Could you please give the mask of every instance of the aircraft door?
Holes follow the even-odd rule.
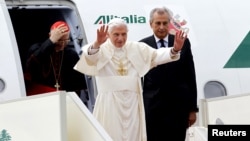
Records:
[[[3,101],[19,98],[25,96],[25,89],[22,72],[21,63],[17,45],[14,32],[13,29],[8,11],[4,0],[0,0],[0,32],[0,46],[1,44],[0,50],[1,48],[0,55],[0,102]]]

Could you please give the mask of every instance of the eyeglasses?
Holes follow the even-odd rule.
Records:
[[[63,44],[71,42],[70,41],[70,39],[65,39],[67,40],[60,40],[56,43]]]

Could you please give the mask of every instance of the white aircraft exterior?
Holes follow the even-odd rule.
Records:
[[[239,1],[233,0],[208,0],[204,1],[190,0],[153,0],[128,0],[124,1],[106,0],[105,1],[95,0],[88,1],[82,0],[0,0],[0,46],[0,101],[4,101],[26,96],[26,90],[24,73],[25,55],[28,47],[33,43],[44,40],[48,34],[47,28],[52,21],[63,18],[70,24],[72,42],[79,53],[83,45],[94,41],[96,36],[96,29],[102,24],[106,24],[111,19],[115,17],[120,17],[126,20],[129,27],[128,40],[132,40],[137,41],[144,37],[152,34],[149,24],[149,13],[151,9],[157,6],[164,6],[171,10],[173,15],[172,24],[173,31],[182,29],[189,30],[188,36],[191,42],[193,55],[195,63],[198,91],[198,99],[210,98],[214,97],[236,95],[250,92],[250,36],[249,32],[250,28],[250,23],[249,0],[243,0]],[[92,95],[96,94],[94,87],[90,85]],[[94,83],[90,77],[90,84]]]

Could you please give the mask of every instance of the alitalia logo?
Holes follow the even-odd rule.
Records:
[[[146,23],[146,17],[142,16],[135,15],[131,14],[132,15],[124,16],[108,15],[103,15],[99,16],[95,22],[93,23],[96,24],[107,24],[111,19],[116,18],[121,18],[125,20],[128,24],[141,24]]]
[[[250,32],[248,32],[248,34],[246,36],[237,48],[228,61],[225,65],[224,68],[250,68]]]

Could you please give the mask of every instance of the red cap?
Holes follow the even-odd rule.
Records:
[[[62,25],[67,26],[68,31],[67,29],[65,32],[69,31],[69,27],[67,23],[63,21],[59,21],[55,22],[51,27],[51,31],[52,30],[58,27],[58,26],[64,24]]]

